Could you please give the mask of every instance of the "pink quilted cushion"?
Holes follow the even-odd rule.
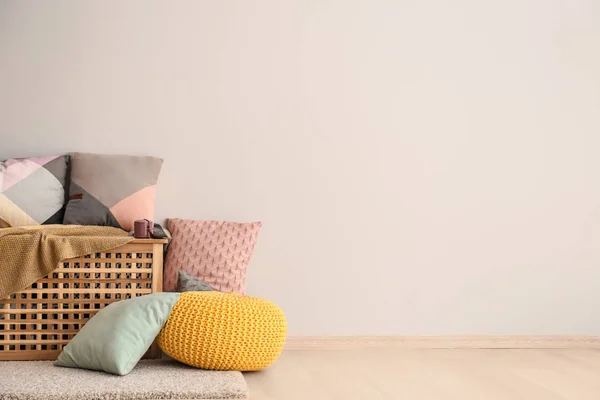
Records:
[[[167,225],[173,237],[167,253],[164,272],[164,291],[176,291],[177,285],[178,270],[180,269],[204,281],[216,290],[241,294],[246,294],[247,268],[255,247],[258,235],[262,222],[246,223],[241,223],[217,221],[205,221],[181,219],[170,219]]]

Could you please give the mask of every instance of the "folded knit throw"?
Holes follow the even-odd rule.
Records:
[[[0,299],[4,299],[11,294],[27,288],[37,280],[47,275],[59,267],[59,263],[64,260],[111,249],[125,244],[134,239],[121,229],[111,227],[83,226],[47,225],[41,226],[20,228],[6,228],[0,229]]]

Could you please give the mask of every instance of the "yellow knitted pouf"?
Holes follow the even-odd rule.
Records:
[[[184,292],[174,307],[166,324],[158,337],[158,344],[167,355],[183,363],[203,369],[253,371],[265,368],[273,363],[282,352],[286,337],[287,325],[283,312],[275,305],[267,300],[232,293],[210,292]]]

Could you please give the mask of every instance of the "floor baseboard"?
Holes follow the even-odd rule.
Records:
[[[288,337],[285,348],[289,350],[300,349],[339,349],[361,347],[377,347],[388,346],[421,349],[562,349],[573,348],[600,349],[600,336],[532,336],[524,335],[520,336],[486,335],[478,336],[296,336]]]

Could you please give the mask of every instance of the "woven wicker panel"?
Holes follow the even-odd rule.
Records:
[[[112,250],[67,260],[61,263],[57,269],[28,288],[11,295],[8,299],[0,300],[0,360],[41,360],[56,359],[62,349],[94,314],[111,303],[155,292],[162,291],[162,241],[136,241]]]

